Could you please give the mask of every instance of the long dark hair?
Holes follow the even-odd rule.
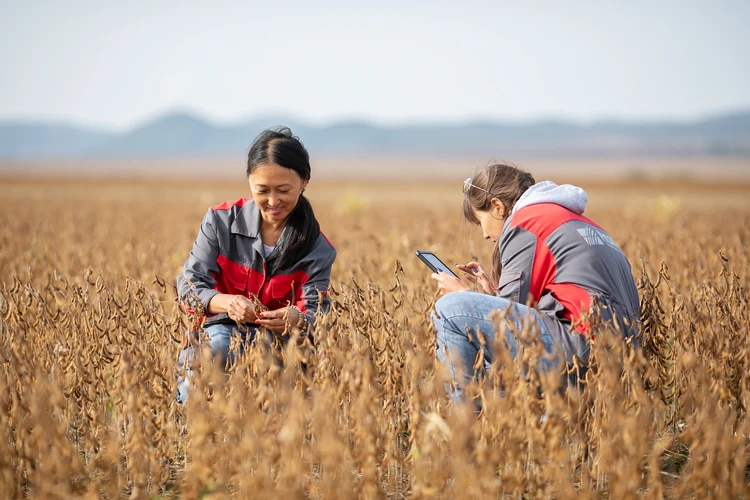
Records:
[[[491,199],[496,198],[503,204],[506,218],[510,217],[513,207],[526,190],[535,184],[534,177],[529,173],[511,165],[503,164],[492,164],[478,171],[471,181],[475,187],[469,187],[464,194],[462,211],[465,219],[474,224],[479,224],[479,220],[476,215],[475,211],[488,211],[491,207]],[[492,256],[492,269],[491,274],[493,282],[497,285],[501,272],[500,242],[498,241]]]
[[[265,130],[258,135],[251,146],[248,155],[246,174],[250,176],[256,169],[264,165],[275,164],[294,171],[306,182],[311,178],[311,169],[308,153],[304,146],[288,127],[278,127]],[[290,267],[308,254],[311,250],[320,233],[320,227],[309,201],[304,195],[300,195],[298,202],[286,220],[283,239],[279,243],[280,256],[273,264],[270,273]]]

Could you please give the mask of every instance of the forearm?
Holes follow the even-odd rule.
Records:
[[[235,295],[229,294],[224,294],[220,293],[213,296],[210,301],[208,305],[208,314],[214,314],[227,313],[228,311],[230,301],[235,297]]]

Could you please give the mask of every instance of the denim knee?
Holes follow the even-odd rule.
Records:
[[[451,327],[447,323],[452,318],[465,310],[466,302],[466,296],[460,292],[454,292],[443,295],[435,304],[432,319],[435,326],[438,339],[441,343],[451,332]]]
[[[440,320],[449,318],[459,312],[464,311],[469,297],[464,292],[452,292],[444,295],[435,303],[435,310]]]

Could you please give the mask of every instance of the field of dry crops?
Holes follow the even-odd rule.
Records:
[[[750,185],[645,184],[585,185],[590,195],[589,215],[606,228],[630,258],[642,298],[643,350],[630,349],[604,330],[596,338],[592,365],[581,391],[559,389],[559,377],[542,377],[527,368],[539,353],[532,340],[513,363],[497,345],[499,362],[485,382],[470,391],[484,402],[482,414],[448,404],[443,387],[447,375],[436,363],[429,311],[436,292],[426,268],[413,256],[416,249],[432,249],[448,262],[467,262],[473,254],[486,263],[492,250],[476,229],[460,222],[460,184],[311,183],[308,191],[324,231],[339,250],[332,278],[333,312],[319,321],[314,344],[265,352],[251,347],[227,377],[204,362],[185,408],[175,402],[177,355],[186,320],[175,306],[173,282],[190,249],[206,206],[247,194],[241,180],[221,184],[4,179],[0,193],[0,497],[66,498],[71,497],[334,497],[552,497],[741,497],[749,495],[750,396],[747,285],[750,274]]]

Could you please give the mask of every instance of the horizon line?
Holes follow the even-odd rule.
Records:
[[[80,121],[59,118],[27,117],[0,117],[0,126],[16,125],[37,126],[59,126],[94,132],[117,134],[125,134],[171,117],[180,116],[190,118],[217,128],[227,128],[267,119],[280,119],[312,128],[320,129],[343,125],[361,125],[384,129],[420,127],[466,126],[482,124],[495,125],[524,126],[547,123],[561,123],[585,127],[606,124],[641,125],[683,125],[696,124],[717,119],[750,114],[750,106],[742,108],[735,108],[722,111],[715,111],[691,117],[676,118],[672,117],[629,117],[605,116],[589,119],[580,119],[555,115],[541,115],[534,118],[507,118],[479,116],[451,119],[405,119],[401,121],[386,121],[360,116],[346,116],[325,120],[306,119],[281,111],[262,112],[239,119],[215,120],[205,114],[185,107],[166,110],[139,121],[135,126],[119,127],[84,123]]]

